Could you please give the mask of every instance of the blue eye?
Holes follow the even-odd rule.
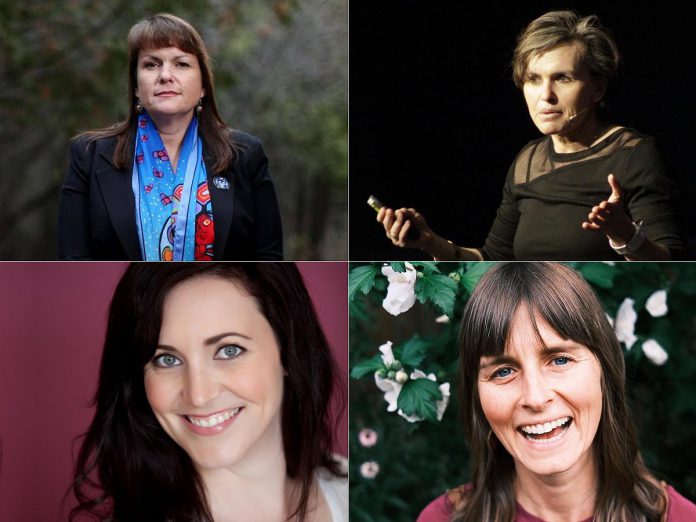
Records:
[[[216,356],[217,359],[232,359],[237,357],[242,354],[246,350],[236,345],[229,345],[222,347],[217,351]]]
[[[512,369],[508,367],[506,367],[500,369],[493,373],[493,377],[499,378],[503,378],[507,377],[512,374]]]
[[[169,368],[181,365],[181,362],[178,358],[170,354],[162,354],[157,356],[152,360],[153,364],[157,367],[164,368]]]
[[[553,359],[554,364],[558,366],[564,365],[568,363],[571,359],[569,357],[561,356],[562,357],[557,357]]]

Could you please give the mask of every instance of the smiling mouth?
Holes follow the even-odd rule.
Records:
[[[564,417],[553,421],[542,424],[524,426],[518,427],[518,432],[528,440],[538,443],[548,443],[553,442],[561,438],[568,429],[572,423],[573,417]]]
[[[187,421],[199,427],[208,428],[216,426],[223,423],[233,417],[236,417],[243,408],[244,407],[239,407],[232,409],[205,417],[201,417],[184,415]]]

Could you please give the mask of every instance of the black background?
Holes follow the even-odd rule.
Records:
[[[504,3],[407,0],[350,2],[350,259],[355,260],[428,259],[420,250],[394,248],[375,219],[375,213],[365,203],[371,193],[391,207],[411,206],[421,211],[435,231],[460,245],[482,247],[501,199],[504,180],[512,160],[526,142],[541,136],[529,117],[522,93],[513,86],[510,63],[517,35],[531,21],[548,10],[570,8],[583,15],[596,14],[616,38],[623,60],[618,79],[605,98],[615,115],[614,122],[654,136],[669,173],[681,191],[679,205],[685,237],[691,245],[696,242],[696,184],[693,122],[696,115],[696,29],[691,5],[656,2],[628,6],[600,2],[534,2]]]

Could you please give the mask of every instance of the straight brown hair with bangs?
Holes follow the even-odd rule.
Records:
[[[114,165],[120,169],[129,168],[132,164],[138,114],[135,108],[137,101],[135,90],[137,86],[137,66],[139,54],[142,50],[176,47],[185,52],[195,55],[199,64],[205,95],[202,100],[202,110],[199,116],[199,128],[207,153],[213,158],[212,173],[217,174],[224,172],[235,158],[238,145],[234,142],[231,129],[220,116],[215,100],[213,75],[207,50],[203,41],[196,29],[183,19],[167,13],[161,13],[136,23],[130,30],[128,36],[128,55],[129,59],[128,80],[128,119],[110,127],[88,131],[78,134],[74,139],[85,138],[90,142],[98,139],[116,137],[116,144],[112,160]]]
[[[482,409],[478,392],[478,374],[481,357],[502,355],[508,343],[515,313],[520,306],[525,306],[532,317],[536,314],[560,336],[588,347],[596,357],[601,367],[602,413],[594,444],[599,473],[594,522],[659,522],[666,517],[667,497],[659,482],[645,466],[639,452],[636,431],[630,416],[625,395],[625,365],[621,348],[600,302],[590,287],[579,274],[562,264],[541,262],[525,263],[518,262],[498,265],[489,270],[479,282],[464,310],[459,339],[460,352],[459,393],[464,430],[471,450],[472,468],[471,487],[458,489],[449,495],[455,504],[452,522],[511,522],[515,519],[516,506],[514,494],[515,465],[512,457],[493,435],[490,442],[491,429]]]

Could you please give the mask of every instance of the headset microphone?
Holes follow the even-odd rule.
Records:
[[[575,114],[570,116],[568,119],[569,122],[572,121],[580,115],[588,111],[590,109],[589,107]]]

